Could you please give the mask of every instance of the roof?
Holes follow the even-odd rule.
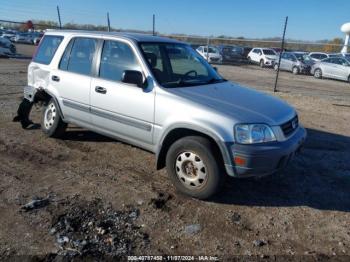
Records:
[[[127,32],[112,32],[96,31],[74,30],[49,30],[45,33],[48,35],[56,34],[61,35],[83,35],[106,36],[124,38],[132,40],[136,42],[154,42],[175,43],[184,43],[177,40],[165,37],[155,36],[148,34],[135,33]]]

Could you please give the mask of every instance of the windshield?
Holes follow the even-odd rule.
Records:
[[[218,53],[219,52],[218,49],[217,49],[214,47],[209,47],[208,52],[209,53]],[[206,54],[207,51],[207,47],[203,47],[205,48],[203,49]]]
[[[263,49],[263,53],[266,55],[276,55],[276,54],[273,50],[269,49]]]
[[[307,62],[308,61],[312,61],[312,58],[305,53],[294,53],[294,54],[297,58],[299,61]]]
[[[153,42],[149,43],[139,43],[144,56],[147,61],[150,68],[159,84],[165,87],[171,88],[174,87],[183,87],[216,83],[226,81],[220,76],[217,73],[196,51],[186,44],[168,43],[156,43]]]

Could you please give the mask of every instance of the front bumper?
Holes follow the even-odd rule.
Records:
[[[306,138],[306,131],[301,125],[294,134],[286,140],[282,142],[272,142],[264,144],[246,145],[235,144],[231,145],[232,159],[238,156],[246,160],[244,166],[234,165],[226,165],[226,170],[230,176],[239,177],[264,176],[272,174],[284,168],[292,160],[294,156],[300,149]]]
[[[275,60],[267,60],[266,58],[265,63],[265,65],[268,66],[273,66],[275,64]]]

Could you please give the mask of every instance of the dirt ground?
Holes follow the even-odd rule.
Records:
[[[303,152],[282,173],[259,179],[228,179],[221,193],[209,201],[200,201],[179,195],[170,183],[164,170],[155,171],[155,157],[148,152],[76,127],[71,126],[63,139],[49,139],[37,128],[23,130],[18,123],[11,122],[22,96],[22,90],[26,82],[26,68],[30,60],[0,59],[0,253],[0,259],[13,256],[44,256],[51,259],[58,259],[57,254],[62,254],[62,231],[56,232],[57,223],[64,218],[74,216],[74,212],[90,215],[85,219],[98,214],[115,214],[137,210],[132,221],[126,220],[132,231],[121,228],[119,237],[128,238],[129,251],[121,254],[152,255],[208,255],[223,259],[233,258],[244,259],[251,257],[267,260],[330,259],[349,261],[350,253],[350,84],[331,80],[317,80],[310,76],[295,76],[285,72],[281,73],[279,88],[282,92],[273,94],[287,101],[297,109],[302,124],[307,128],[308,138]],[[255,66],[219,66],[219,72],[227,79],[268,92],[272,89],[275,74],[272,70],[259,68]],[[48,205],[34,210],[26,211],[20,208],[34,198],[50,198]],[[32,118],[36,123],[40,123],[40,108],[34,108]],[[102,204],[101,209],[93,208],[95,200]],[[95,237],[102,233],[100,227],[96,227],[97,232]],[[71,238],[79,236],[69,233]],[[23,46],[28,51],[32,47]]]

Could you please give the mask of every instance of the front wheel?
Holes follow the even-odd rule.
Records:
[[[321,68],[320,70],[319,68],[315,70],[314,73],[314,77],[319,79],[322,78],[322,73]]]
[[[58,107],[58,106],[53,98],[49,102],[44,105],[42,113],[42,120],[41,124],[42,130],[47,136],[52,137],[59,137],[63,135],[67,126],[67,125],[62,119],[59,112]]]
[[[214,146],[209,140],[203,137],[195,136],[190,136],[180,139],[173,144],[172,144],[167,153],[166,160],[166,166],[168,175],[175,186],[181,193],[200,199],[206,199],[214,195],[219,190],[224,178],[224,174],[221,170],[218,159],[214,155],[218,155]]]
[[[297,68],[296,66],[292,68],[292,73],[295,75],[299,74],[299,70],[298,67]]]
[[[264,65],[264,61],[265,60],[261,59],[259,65],[260,63],[260,67],[263,68],[265,64]]]

